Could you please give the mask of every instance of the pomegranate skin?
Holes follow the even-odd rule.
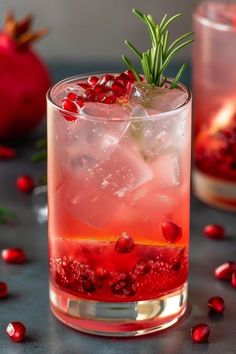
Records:
[[[50,85],[50,78],[46,67],[36,54],[28,46],[21,48],[18,47],[16,42],[6,33],[3,30],[0,34],[0,104],[1,108],[0,131],[0,141],[23,137],[30,133],[39,123],[45,114],[46,108],[46,93]]]

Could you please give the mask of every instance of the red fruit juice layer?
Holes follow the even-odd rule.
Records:
[[[157,298],[167,294],[179,288],[186,282],[188,270],[187,255],[185,248],[181,247],[162,247],[136,244],[132,244],[132,247],[125,249],[119,248],[118,242],[109,242],[60,240],[58,239],[53,241],[53,257],[50,257],[50,263],[51,281],[53,285],[67,292],[84,299],[96,300],[112,302],[120,301],[137,301]]]

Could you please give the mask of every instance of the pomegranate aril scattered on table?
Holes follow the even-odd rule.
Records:
[[[225,232],[224,228],[220,225],[216,224],[209,224],[204,227],[204,235],[209,238],[217,240],[221,240],[225,238]]]
[[[198,343],[205,343],[208,339],[210,334],[210,330],[208,325],[204,323],[199,323],[199,324],[191,328],[191,335],[193,342]]]
[[[4,282],[0,282],[0,298],[5,298],[8,294],[8,288],[6,283]]]
[[[216,296],[217,297],[213,297],[208,300],[208,306],[210,310],[215,312],[218,313],[223,313],[225,308],[224,299],[220,297]]]
[[[218,279],[222,280],[226,280],[230,281],[234,272],[236,272],[236,263],[231,261],[230,261],[221,265],[215,269],[215,277]]]
[[[182,230],[179,226],[172,222],[163,222],[161,225],[162,233],[165,239],[170,243],[174,243],[178,241],[182,236]]]
[[[15,158],[16,154],[16,153],[15,149],[11,148],[6,146],[0,145],[0,161],[1,159],[4,160],[10,160],[14,158]]]
[[[26,331],[26,328],[23,323],[15,321],[16,322],[13,322],[9,323],[6,329],[7,336],[8,335],[11,339],[12,341],[16,342],[20,342],[24,339]]]
[[[5,262],[15,264],[21,264],[25,262],[26,260],[26,256],[24,250],[20,248],[8,248],[10,249],[6,249],[2,250],[1,255],[2,258]]]
[[[236,287],[236,271],[234,272],[233,273],[231,279],[231,284],[235,289]]]
[[[17,188],[21,191],[25,193],[30,193],[34,189],[35,185],[34,181],[32,177],[28,175],[23,175],[25,176],[18,177],[16,182]]]

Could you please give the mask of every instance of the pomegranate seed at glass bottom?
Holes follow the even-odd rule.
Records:
[[[225,308],[225,306],[223,298],[219,297],[213,297],[208,300],[208,305],[209,309],[217,313],[223,313]]]
[[[204,227],[204,235],[209,238],[217,240],[220,240],[225,238],[225,232],[224,228],[220,225],[216,224],[209,224]]]
[[[0,282],[0,298],[5,298],[8,294],[8,288],[6,283],[4,282]]]
[[[15,264],[20,264],[25,262],[26,258],[26,256],[24,250],[20,248],[8,248],[10,249],[6,249],[2,250],[1,255],[2,258],[5,262]]]
[[[29,193],[33,190],[35,185],[32,177],[28,175],[23,175],[25,176],[18,177],[16,182],[17,188],[21,191],[25,193]]]
[[[26,328],[23,323],[19,322],[12,322],[10,323],[9,323],[6,329],[6,332],[9,337],[15,342],[19,342],[23,340],[25,336],[26,330]]]
[[[170,243],[174,243],[178,241],[182,236],[182,230],[179,226],[172,222],[163,222],[161,225],[162,232],[165,239]]]
[[[89,83],[87,84],[94,85],[98,82],[99,78],[95,76],[90,76],[87,81]]]
[[[236,288],[236,273],[235,271],[232,275],[231,281],[231,285],[235,288]]]
[[[71,112],[77,113],[78,111],[77,105],[74,102],[67,99],[64,99],[61,104],[63,109],[64,109]]]
[[[10,160],[14,158],[15,158],[16,154],[16,153],[15,149],[11,148],[6,146],[0,145],[0,159],[6,160]]]
[[[104,269],[101,267],[99,267],[95,269],[95,275],[100,279],[104,279],[108,276],[108,272]]]
[[[132,238],[128,235],[125,233],[123,233],[121,237],[118,238],[116,243],[115,246],[115,250],[120,253],[127,253],[131,251],[134,247],[134,242]]]
[[[233,272],[236,272],[236,263],[231,261],[230,261],[221,265],[215,269],[215,276],[217,279],[224,280],[231,280],[231,279]]]
[[[207,324],[201,323],[199,323],[199,324],[191,328],[191,334],[193,342],[198,343],[203,343],[207,341],[209,337],[210,331],[210,330]]]

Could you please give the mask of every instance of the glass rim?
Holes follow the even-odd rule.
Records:
[[[112,118],[93,116],[84,114],[82,117],[79,113],[72,112],[68,112],[70,111],[64,109],[57,104],[53,98],[53,92],[56,88],[65,83],[74,81],[78,79],[79,80],[87,79],[90,75],[104,75],[104,72],[93,72],[89,73],[81,74],[65,78],[54,84],[49,88],[46,95],[47,101],[49,103],[57,110],[63,114],[72,116],[78,119],[97,121],[107,121],[109,120],[114,122],[117,121],[131,121],[152,119],[159,119],[171,116],[173,116],[173,114],[177,114],[182,111],[185,107],[192,99],[192,93],[190,89],[182,83],[178,83],[178,85],[181,89],[187,93],[187,97],[183,104],[175,109],[169,111],[153,114],[148,114],[148,116],[138,116],[123,118],[115,118],[117,117]],[[167,77],[167,81],[172,82],[174,79],[170,77]],[[117,73],[111,72],[108,73],[114,75]]]
[[[195,10],[193,14],[193,18],[197,21],[203,25],[210,27],[216,30],[222,31],[235,32],[236,30],[235,26],[234,26],[231,24],[226,24],[218,22],[213,21],[212,19],[208,18],[206,14],[201,14],[200,11],[204,6],[210,3],[212,3],[212,1],[206,0],[202,0],[198,5]],[[225,4],[230,2],[232,1],[226,2],[220,1],[215,3],[220,3]]]

